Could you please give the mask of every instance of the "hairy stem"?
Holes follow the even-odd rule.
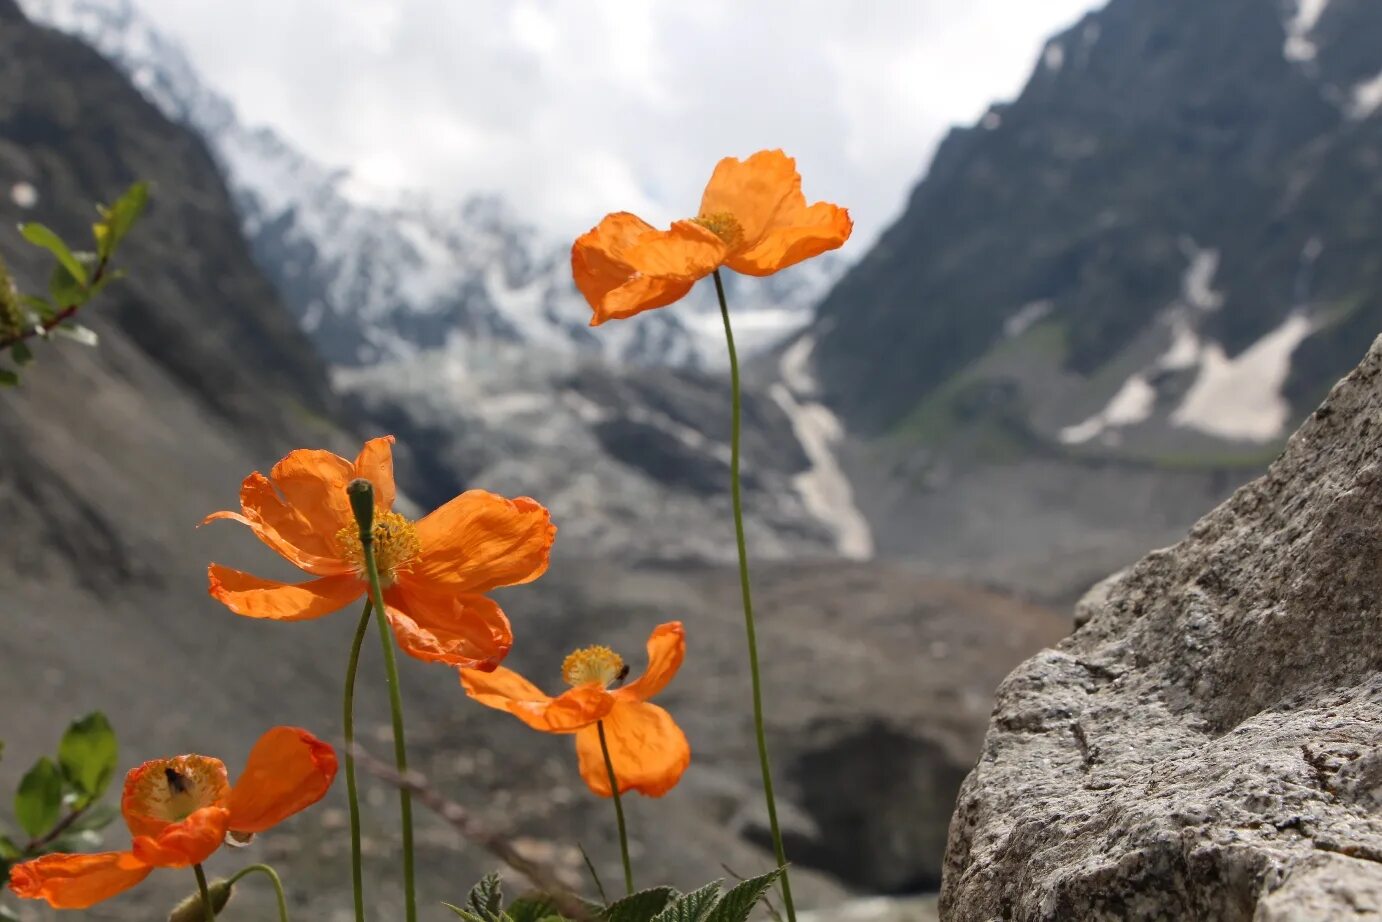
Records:
[[[207,879],[201,864],[194,864],[193,868],[205,914],[206,922],[215,922],[216,916],[210,893]]]
[[[372,600],[380,615],[376,619],[388,680],[392,718],[396,767],[400,774],[406,775],[408,771],[402,697],[392,637],[387,623],[381,585],[373,548],[373,534],[362,528],[361,536],[363,553],[368,575]],[[409,790],[400,787],[400,801],[406,922],[416,922],[417,915],[415,890],[414,847],[411,794]]]
[[[354,751],[354,692],[359,660],[364,639],[366,635],[373,605],[372,600],[367,600],[357,626],[348,663],[343,696],[343,729],[345,744],[345,770],[350,819],[352,878],[355,918],[357,922],[365,922],[363,894],[361,823]]]
[[[603,721],[598,721],[596,725],[615,810],[627,895],[633,895],[634,891],[633,875],[629,849],[626,824],[619,787],[608,746]]]
[[[231,877],[228,882],[232,886],[242,878],[254,872],[260,872],[269,877],[275,890],[279,912],[280,922],[289,922],[289,916],[285,892],[280,877],[272,867],[266,864],[255,864],[242,869]]]
[[[731,487],[748,655],[751,675],[755,732],[767,811],[776,858],[782,870],[780,881],[784,905],[789,922],[797,922],[787,866],[787,859],[777,813],[765,727],[762,688],[744,524],[741,482],[741,429],[742,407],[740,372],[728,307],[720,271],[716,270],[713,277],[722,317],[727,345],[731,377],[732,404],[731,459]]]

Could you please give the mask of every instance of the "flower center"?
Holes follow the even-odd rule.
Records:
[[[710,214],[703,214],[692,221],[713,233],[732,249],[737,247],[744,242],[744,230],[738,219],[728,212],[719,212]]]
[[[396,512],[377,513],[372,529],[374,557],[381,583],[387,587],[396,581],[398,571],[407,567],[422,551],[415,524]],[[358,527],[352,525],[338,530],[336,540],[345,559],[353,565],[362,579],[368,576]]]
[[[564,661],[562,669],[563,678],[569,685],[576,687],[594,682],[606,687],[624,678],[629,670],[620,656],[607,646],[596,645],[577,650],[569,655]]]
[[[184,756],[156,763],[141,774],[132,797],[138,812],[153,819],[169,823],[175,823],[184,820],[197,810],[218,804],[228,793],[219,761],[199,756]]]

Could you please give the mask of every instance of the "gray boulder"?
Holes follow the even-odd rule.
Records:
[[[1382,918],[1382,483],[1382,338],[1291,440],[1270,469],[1200,521],[1175,547],[1153,552],[1079,606],[1084,623],[1072,636],[1021,665],[1000,687],[981,759],[964,784],[951,825],[941,898],[942,918],[950,920],[1284,920]]]

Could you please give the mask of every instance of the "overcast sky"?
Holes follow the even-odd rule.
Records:
[[[609,210],[634,210],[657,224],[695,213],[703,184],[717,158],[778,146],[798,158],[808,199],[828,199],[851,207],[862,243],[876,235],[897,212],[948,125],[974,122],[990,102],[1018,93],[1048,36],[1074,22],[1095,0],[426,0],[235,0],[136,0],[171,34],[180,39],[212,85],[231,96],[248,122],[268,124],[323,162],[346,167],[375,188],[419,188],[443,193],[500,192],[526,218],[556,234],[579,233]]]

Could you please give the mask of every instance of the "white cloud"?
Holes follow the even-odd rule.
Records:
[[[418,188],[448,195],[499,191],[526,216],[556,233],[579,233],[609,210],[636,210],[658,223],[693,212],[716,159],[780,146],[798,158],[809,199],[831,199],[852,208],[862,240],[871,239],[897,211],[947,127],[979,119],[988,103],[1017,93],[1050,34],[1074,22],[1094,0],[876,0],[854,4],[828,0],[701,0],[465,0],[241,0],[229,5],[194,0],[136,0],[185,46],[211,83],[231,96],[249,122],[270,124],[317,159],[353,169],[365,185]]]

